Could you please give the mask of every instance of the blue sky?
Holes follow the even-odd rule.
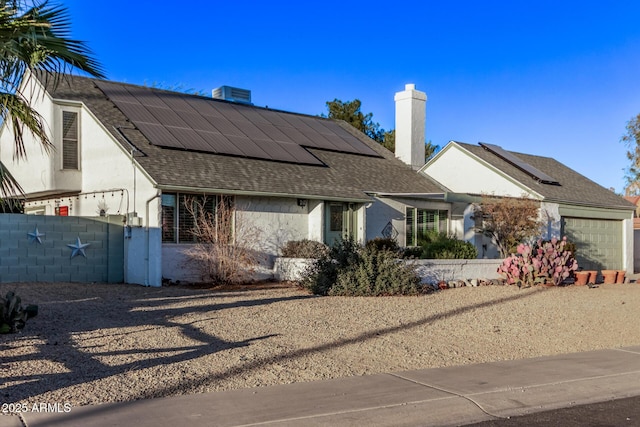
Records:
[[[345,101],[360,98],[363,112],[370,112],[385,130],[394,128],[394,95],[410,82],[427,94],[427,139],[443,147],[449,140],[495,143],[508,150],[553,157],[607,188],[623,191],[626,160],[624,145],[619,142],[628,120],[640,112],[640,2],[627,0],[603,2],[567,1],[508,2],[504,1],[350,1],[297,2],[287,1],[111,1],[61,0],[72,16],[74,37],[86,41],[103,64],[109,79],[137,84],[175,86],[207,92],[226,84],[251,90],[255,105],[314,115],[326,112],[325,102],[337,98]]]

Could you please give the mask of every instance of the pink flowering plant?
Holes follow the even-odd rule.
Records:
[[[561,239],[554,238],[548,241],[539,240],[532,246],[520,243],[517,247],[517,253],[509,255],[498,268],[498,272],[506,278],[508,284],[514,284],[527,287],[540,283],[551,282],[557,286],[561,284],[577,270],[578,264],[572,252],[566,249],[567,241],[565,236]]]

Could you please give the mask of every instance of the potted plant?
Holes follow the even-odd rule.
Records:
[[[601,271],[603,278],[604,285],[605,284],[614,284],[616,281],[617,271],[615,270],[603,270]]]
[[[589,273],[588,283],[592,283],[595,284],[597,280],[597,273],[599,273],[595,270],[582,270]]]
[[[589,280],[590,275],[590,271],[576,271],[575,274],[575,285],[579,285],[582,286],[587,284]]]

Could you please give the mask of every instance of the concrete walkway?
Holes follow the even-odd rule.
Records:
[[[26,413],[19,416],[0,416],[0,427],[73,426],[105,427],[110,426],[278,426],[439,426],[458,425],[546,410],[640,395],[640,346],[521,360],[403,372],[203,394],[71,408],[68,413]]]

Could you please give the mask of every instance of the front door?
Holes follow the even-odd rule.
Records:
[[[332,245],[337,241],[341,239],[355,238],[356,223],[357,219],[355,206],[353,203],[331,202],[326,203],[325,220],[325,244]]]

